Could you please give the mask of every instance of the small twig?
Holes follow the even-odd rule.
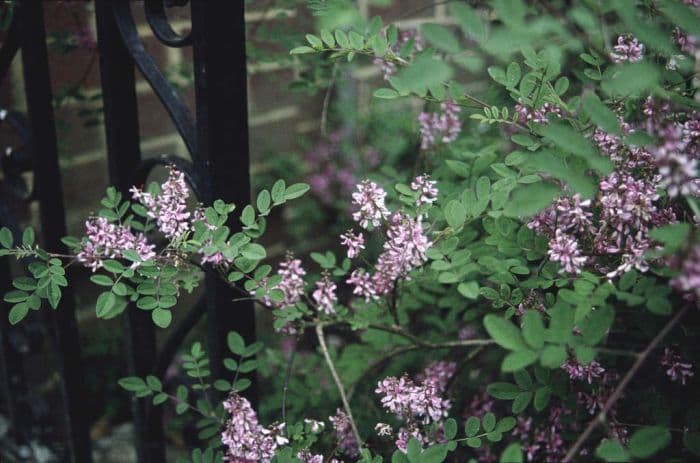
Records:
[[[293,346],[290,359],[287,366],[283,388],[282,403],[282,421],[285,426],[285,433],[288,437],[288,431],[286,413],[286,409],[287,395],[293,366],[296,354],[298,344],[298,340],[295,340],[294,346]]]
[[[323,102],[321,117],[321,122],[320,129],[321,135],[325,137],[327,134],[327,128],[328,114],[332,92],[335,85],[336,76],[338,67],[336,61],[333,66],[327,89],[326,90]]]
[[[341,380],[336,370],[327,348],[323,331],[323,324],[320,322],[316,324],[316,334],[323,354],[337,388],[346,414],[350,423],[352,431],[360,449],[363,445],[356,424],[354,420],[350,406]]]
[[[569,463],[575,458],[581,448],[588,438],[600,423],[605,423],[606,415],[611,409],[620,397],[629,383],[636,374],[650,354],[684,315],[690,306],[686,305],[675,315],[653,339],[642,353],[639,354],[636,360],[630,369],[617,386],[606,402],[604,406],[595,418],[589,422],[583,433],[579,436],[562,461],[562,463]]]

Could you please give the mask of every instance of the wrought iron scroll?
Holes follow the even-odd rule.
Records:
[[[134,63],[147,81],[166,109],[193,159],[197,157],[196,140],[196,130],[194,121],[191,114],[173,87],[167,80],[153,59],[149,54],[139,36],[131,11],[131,2],[127,0],[114,0],[109,2],[113,9],[113,14],[122,39],[132,58]],[[156,9],[152,7],[146,11],[147,17],[152,26],[155,22],[159,34],[155,34],[160,39],[162,35],[172,40],[172,37],[163,31],[164,23],[168,23],[165,18],[158,15],[154,19],[152,11]],[[186,46],[187,39],[173,39],[175,46]]]

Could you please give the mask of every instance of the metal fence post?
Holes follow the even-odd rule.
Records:
[[[60,240],[66,232],[61,176],[58,161],[58,152],[51,92],[42,2],[34,1],[17,2],[18,38],[24,70],[24,80],[28,110],[28,116],[33,136],[34,170],[36,188],[40,209],[40,219],[44,246],[54,252],[65,253],[65,247]],[[91,448],[86,411],[83,402],[83,375],[78,330],[75,317],[75,306],[72,292],[66,287],[59,307],[52,314],[52,326],[57,344],[57,352],[62,374],[62,388],[65,410],[65,423],[71,462],[92,462]]]
[[[130,181],[141,160],[137,100],[135,84],[135,70],[133,61],[123,42],[117,26],[112,6],[113,0],[96,0],[96,8],[98,41],[105,124],[110,182],[127,197]],[[155,328],[149,313],[131,305],[126,309],[125,328],[127,344],[127,359],[129,374],[142,377],[152,374],[157,353]],[[150,406],[149,398],[135,398],[131,400],[138,459],[139,463],[156,463],[165,462],[165,450],[161,407]]]
[[[205,201],[209,203],[217,198],[236,203],[240,211],[250,200],[249,156],[248,143],[244,1],[211,2],[204,0],[192,0],[192,24],[195,85],[197,108],[197,142],[199,157],[196,167],[205,183]],[[227,331],[234,329],[239,332],[248,343],[255,340],[255,317],[253,303],[249,301],[233,301],[238,295],[215,275],[207,275],[207,311],[209,335],[208,339],[213,374],[219,377],[231,378],[232,374],[223,368],[222,359],[227,355],[226,340]],[[240,229],[237,219],[228,225],[234,232]],[[255,400],[255,385],[248,393],[250,399]]]

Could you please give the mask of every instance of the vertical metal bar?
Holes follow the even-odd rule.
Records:
[[[123,42],[117,26],[112,5],[113,0],[96,0],[97,31],[107,148],[110,180],[124,195],[128,195],[129,182],[137,168],[141,158],[140,150],[137,99],[135,87],[134,64]],[[131,305],[127,308],[125,323],[129,374],[142,377],[153,372],[157,352],[155,329],[149,313]],[[152,407],[146,398],[140,399],[132,398],[132,406],[138,458],[139,463],[156,463],[165,462],[165,450],[161,407]]]
[[[213,2],[205,0],[193,0],[191,4],[197,126],[199,159],[196,166],[204,182],[205,202],[209,203],[218,198],[241,206],[250,202],[250,188],[247,113],[244,1]],[[223,368],[221,359],[227,355],[226,335],[229,330],[236,329],[249,343],[255,339],[255,316],[252,301],[232,301],[238,295],[215,275],[207,275],[207,304],[208,336],[212,370],[217,377],[230,377],[231,373]],[[237,219],[229,224],[233,231],[240,230]],[[255,399],[254,386],[248,394],[251,399]]]
[[[58,152],[53,112],[42,2],[36,1],[16,2],[16,12],[18,23],[18,39],[22,56],[28,115],[33,136],[35,182],[40,209],[40,218],[44,247],[61,254],[67,252],[60,239],[66,234],[65,215],[61,177],[58,162]],[[62,390],[65,408],[65,423],[71,460],[75,462],[92,462],[91,448],[86,411],[84,406],[83,377],[78,329],[75,317],[73,292],[66,288],[59,306],[52,314],[52,323],[57,345],[58,358],[62,375]]]

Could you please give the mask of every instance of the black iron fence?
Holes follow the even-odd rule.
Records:
[[[181,36],[169,24],[166,14],[167,6],[188,4],[187,0],[95,0],[95,10],[110,182],[125,193],[130,185],[143,184],[154,167],[173,163],[185,173],[193,190],[206,205],[216,197],[239,204],[248,202],[250,190],[247,118],[244,1],[240,0],[191,0],[191,32]],[[24,115],[7,108],[0,110],[2,122],[12,125],[23,141],[22,148],[5,154],[1,161],[0,226],[10,227],[18,240],[20,225],[10,206],[18,202],[38,202],[43,247],[60,253],[64,249],[60,239],[67,233],[50,80],[42,2],[38,0],[15,0],[13,20],[0,49],[0,80],[4,79],[16,54],[21,54],[28,114]],[[202,299],[193,305],[158,350],[154,326],[147,312],[128,309],[125,316],[126,356],[130,375],[163,374],[189,330],[206,314],[212,373],[224,379],[231,375],[222,365],[227,330],[236,329],[249,343],[254,337],[254,313],[251,301],[234,301],[233,291],[212,274],[206,276],[206,290]],[[83,463],[92,461],[87,412],[84,402],[84,376],[74,298],[66,291],[59,308],[47,317],[60,365],[65,416],[66,460]],[[15,437],[21,439],[30,427],[25,381],[26,359],[17,340],[27,336],[26,328],[7,323],[8,305],[3,303],[0,315],[0,359],[3,399]],[[138,69],[165,107],[190,154],[190,160],[169,156],[141,159],[135,74]],[[153,33],[165,47],[193,47],[196,114],[191,113],[148,53],[137,32],[131,8],[143,8]],[[132,406],[138,462],[165,462],[162,413],[146,399],[134,399]],[[0,292],[10,289],[10,263],[5,256],[0,259]],[[22,173],[33,173],[33,188],[25,188]]]

